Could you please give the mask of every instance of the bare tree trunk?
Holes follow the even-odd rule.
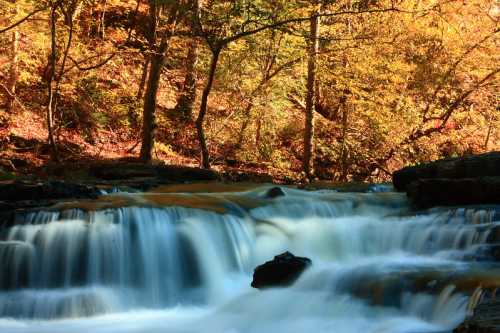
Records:
[[[262,121],[261,117],[258,117],[256,121],[257,122],[256,126],[255,141],[255,145],[256,153],[257,151],[258,153],[261,140],[261,135]]]
[[[210,169],[209,153],[206,141],[203,125],[205,116],[207,112],[208,102],[208,98],[211,91],[214,79],[221,50],[222,48],[218,47],[212,50],[212,57],[210,66],[209,75],[202,96],[199,114],[196,120],[196,127],[200,146],[201,156],[200,164],[202,168]]]
[[[319,45],[319,30],[320,20],[318,10],[316,10],[310,20],[310,35],[308,43],[308,66],[307,87],[306,106],[304,138],[303,170],[307,178],[310,179],[314,173],[314,114],[316,99],[316,68],[317,56]]]
[[[140,156],[142,161],[147,162],[151,161],[154,142],[156,122],[156,116],[157,96],[159,88],[161,76],[161,72],[164,64],[164,55],[152,55],[147,86],[144,98],[143,131],[142,138],[142,143]]]
[[[100,32],[102,39],[105,39],[106,35],[105,29],[106,29],[105,23],[105,19],[107,8],[107,0],[104,0],[103,7],[101,14],[99,25],[99,27],[98,29]]]
[[[7,88],[9,92],[7,103],[7,110],[9,113],[13,111],[14,103],[15,103],[16,87],[18,79],[18,59],[19,45],[20,35],[19,31],[16,27],[12,33],[11,41],[10,58],[10,63],[9,76],[7,84]],[[16,3],[15,8],[15,14],[17,14],[19,7],[18,3]]]
[[[347,137],[348,121],[348,117],[349,111],[348,106],[346,102],[344,102],[343,105],[342,127],[341,150],[341,181],[347,181]]]
[[[145,58],[143,65],[141,79],[139,84],[139,88],[137,94],[137,100],[138,100],[142,99],[144,95],[144,91],[148,77],[148,71],[151,59],[149,55],[146,55]]]
[[[151,55],[148,81],[144,98],[143,117],[142,140],[140,159],[146,163],[151,161],[153,152],[156,124],[156,118],[157,96],[160,84],[161,74],[170,44],[170,39],[174,33],[176,26],[178,14],[178,7],[172,7],[167,24],[167,30],[163,32],[160,42],[157,44],[157,35],[158,21],[160,13],[160,9],[155,1],[149,2],[150,10],[150,25],[148,40],[149,38]]]
[[[51,41],[51,49],[49,69],[49,73],[47,86],[48,90],[48,98],[46,119],[47,123],[48,135],[48,139],[52,152],[52,157],[54,160],[58,160],[58,152],[56,144],[54,137],[53,125],[53,116],[54,112],[53,108],[54,104],[54,92],[53,81],[54,83],[56,74],[57,48],[56,39],[57,29],[56,25],[57,15],[56,10],[57,8],[55,4],[51,9],[50,19]]]
[[[186,60],[186,74],[180,97],[177,104],[176,108],[181,114],[182,120],[190,120],[192,117],[194,104],[196,99],[196,73],[195,68],[198,61],[198,43],[196,39],[193,39],[190,43]]]

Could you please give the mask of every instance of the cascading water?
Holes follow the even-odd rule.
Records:
[[[112,194],[103,198],[115,203],[95,210],[72,208],[34,212],[22,217],[15,225],[0,229],[0,332],[7,333],[160,332],[164,333],[225,332],[265,333],[270,332],[450,332],[465,316],[467,302],[474,286],[495,283],[500,275],[488,251],[500,238],[500,209],[496,207],[428,211],[424,214],[409,214],[405,196],[393,193],[337,193],[330,191],[307,192],[285,188],[286,196],[265,200],[266,187],[252,191],[229,194],[179,194],[166,198],[167,194]],[[249,288],[253,267],[286,250],[311,258],[314,263],[292,287],[259,291]],[[184,207],[165,205],[173,197],[172,203],[185,202]],[[116,207],[117,198],[127,203]]]

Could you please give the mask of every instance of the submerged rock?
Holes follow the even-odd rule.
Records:
[[[258,289],[280,286],[287,286],[295,282],[304,270],[310,266],[312,262],[309,258],[296,256],[287,251],[285,253],[275,256],[273,260],[267,262],[259,266],[254,270],[253,279],[251,286]]]
[[[265,198],[272,199],[279,197],[285,196],[285,194],[283,190],[279,187],[273,187],[266,191]]]

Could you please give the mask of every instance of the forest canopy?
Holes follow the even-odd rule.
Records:
[[[499,64],[499,28],[500,6],[496,0],[253,0],[0,0],[0,154],[1,166],[16,171],[27,170],[51,161],[135,158],[147,163],[162,161],[166,163],[218,169],[252,170],[291,180],[314,178],[342,181],[379,181],[388,179],[392,171],[404,165],[436,159],[500,149]]]

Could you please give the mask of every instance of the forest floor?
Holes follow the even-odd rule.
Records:
[[[65,129],[59,131],[57,136],[59,157],[58,162],[51,158],[50,148],[47,142],[47,131],[44,125],[44,118],[36,112],[25,110],[11,115],[7,126],[0,127],[0,180],[27,179],[34,180],[59,179],[78,180],[82,174],[81,170],[90,168],[94,165],[125,166],[131,163],[137,164],[140,147],[140,141],[127,134],[117,133],[112,130],[100,129],[94,143],[89,143],[78,130]],[[239,164],[230,166],[225,163],[213,165],[213,170],[217,173],[223,175],[224,180],[237,181],[271,182],[284,183],[296,183],[298,179],[283,176],[278,173],[260,165],[243,165]],[[173,153],[169,154],[155,152],[153,165],[164,165],[197,168],[199,164],[197,158]],[[185,178],[178,181],[187,181]]]

